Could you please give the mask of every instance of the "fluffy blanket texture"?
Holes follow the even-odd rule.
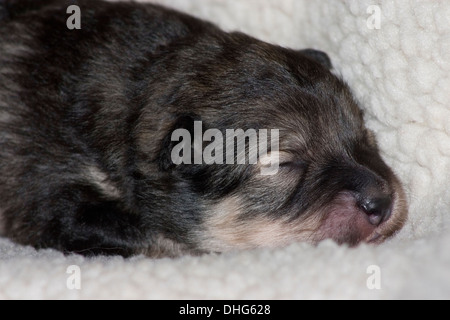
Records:
[[[325,0],[319,1],[297,0],[252,0],[232,1],[210,0],[160,0],[160,2],[214,22],[228,30],[240,30],[267,41],[295,48],[313,47],[329,53],[337,71],[350,83],[366,112],[368,126],[376,131],[385,158],[404,182],[410,201],[410,217],[407,225],[397,237],[378,247],[364,245],[354,249],[340,247],[329,241],[314,247],[303,244],[295,244],[286,248],[184,258],[155,260],[139,257],[126,260],[119,258],[101,258],[87,259],[77,256],[65,256],[52,250],[38,251],[0,239],[0,299],[11,298],[77,298],[226,299],[372,298],[450,298],[450,2],[417,0]],[[69,265],[77,265],[81,274],[81,289],[70,290],[73,278],[67,273]]]

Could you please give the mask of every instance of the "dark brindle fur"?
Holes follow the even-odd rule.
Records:
[[[85,254],[105,254],[169,256],[283,245],[296,241],[316,242],[330,237],[339,243],[382,242],[401,228],[406,218],[406,208],[402,186],[380,156],[373,134],[365,128],[362,113],[345,83],[330,72],[331,64],[325,53],[312,50],[294,51],[262,42],[241,33],[225,33],[213,25],[181,13],[150,4],[116,3],[88,0],[0,0],[0,234],[23,244]],[[174,165],[171,159],[171,133],[178,128],[192,129],[194,120],[202,120],[204,129],[280,129],[280,171],[274,176],[260,176],[257,165]],[[81,7],[81,30],[68,30],[66,9],[71,3]]]

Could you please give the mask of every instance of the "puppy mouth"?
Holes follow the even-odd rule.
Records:
[[[319,240],[332,239],[341,244],[347,244],[351,246],[355,246],[361,243],[380,244],[390,237],[404,225],[404,213],[402,207],[398,204],[399,200],[399,195],[394,195],[392,201],[386,205],[381,214],[367,209],[368,208],[360,205],[352,192],[341,192],[326,210],[326,215],[319,228],[317,234]]]
[[[374,232],[371,236],[370,235],[366,241],[368,243],[373,243],[375,244],[380,243],[384,240],[382,235],[376,231],[374,231]]]
[[[389,224],[389,218],[388,218],[381,224],[375,228],[373,232],[363,240],[363,242],[371,244],[380,244],[390,237],[392,235],[390,234],[384,234],[383,235],[382,230],[384,226]]]
[[[259,247],[275,247],[288,245],[293,242],[302,241],[316,244],[326,239],[332,239],[337,243],[355,247],[361,243],[378,244],[389,238],[402,227],[406,220],[407,212],[403,193],[400,189],[394,192],[390,206],[385,208],[385,215],[381,218],[375,214],[373,210],[367,206],[361,206],[353,192],[341,192],[324,208],[312,211],[305,220],[279,219],[272,217],[264,217],[258,216],[250,218],[242,219],[245,214],[240,198],[235,196],[225,199],[214,205],[205,224],[206,233],[201,237],[202,250],[222,252],[238,249],[247,249]]]

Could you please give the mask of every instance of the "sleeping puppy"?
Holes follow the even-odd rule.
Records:
[[[226,33],[211,24],[181,13],[150,4],[108,2],[88,0],[0,0],[0,234],[22,244],[88,255],[99,254],[130,256],[140,254],[156,257],[282,246],[298,241],[314,243],[330,238],[341,244],[356,245],[362,242],[379,243],[390,237],[404,225],[407,215],[404,192],[398,179],[381,158],[373,133],[365,128],[362,113],[346,84],[330,72],[331,64],[327,54],[313,50],[296,51],[264,43],[241,33]],[[80,28],[70,28],[67,8],[74,3],[79,7]]]

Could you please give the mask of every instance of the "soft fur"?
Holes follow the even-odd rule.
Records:
[[[310,49],[298,51],[268,44],[241,33],[226,33],[211,24],[181,13],[149,4],[76,1],[81,11],[81,30],[66,28],[66,10],[72,2],[63,0],[9,0],[1,4],[4,16],[0,22],[0,131],[2,135],[0,142],[0,233],[22,244],[84,254],[144,254],[154,257],[283,246],[298,241],[316,243],[327,238],[354,246],[364,241],[379,243],[392,236],[403,226],[407,216],[405,196],[400,182],[381,158],[374,133],[365,128],[362,112],[345,82],[331,73],[331,62],[325,53]],[[227,164],[189,163],[174,163],[173,151],[180,141],[172,141],[175,130],[201,134],[213,128],[228,136],[220,145],[226,152]],[[260,163],[238,163],[236,154],[230,156],[229,130],[279,130],[279,146],[264,155],[260,149]],[[276,162],[277,172],[267,176],[260,173],[266,157]],[[202,121],[202,129],[195,129],[195,121]]]

